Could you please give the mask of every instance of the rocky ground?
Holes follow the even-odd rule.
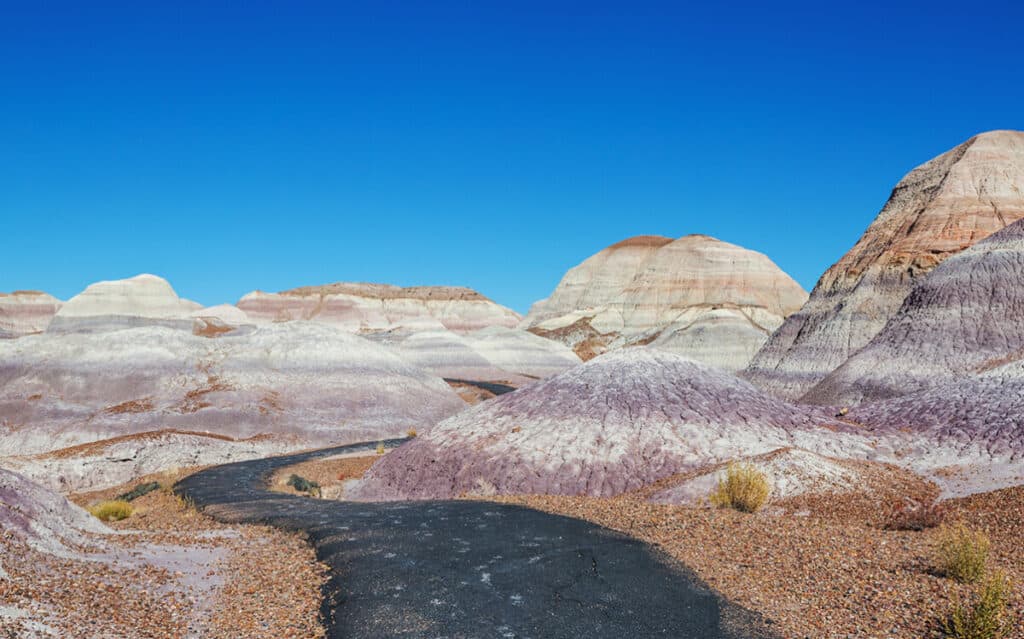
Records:
[[[232,639],[307,639],[324,636],[318,619],[324,570],[303,537],[260,526],[226,526],[202,515],[168,491],[158,490],[132,501],[135,511],[129,519],[109,524],[118,534],[101,540],[104,551],[85,551],[67,559],[32,551],[12,538],[1,540],[7,579],[0,580],[0,637],[123,637],[164,639],[217,638]],[[139,482],[109,490],[75,496],[73,500],[83,506],[121,494]]]
[[[957,597],[967,597],[968,589],[933,573],[931,555],[935,531],[911,532],[884,530],[884,513],[895,495],[858,493],[842,496],[802,497],[774,504],[754,516],[730,510],[652,504],[637,494],[615,498],[532,496],[505,496],[492,499],[585,519],[625,533],[655,545],[694,570],[704,580],[730,600],[765,616],[783,638],[912,637],[938,636],[939,620],[949,611]],[[1017,624],[1007,637],[1024,639],[1024,559],[1018,550],[1024,534],[1024,486],[949,501],[948,521],[960,519],[987,532],[993,543],[992,564],[1006,570],[1016,586],[1012,606]],[[900,487],[923,499],[935,494],[935,487],[923,482]]]
[[[319,484],[322,498],[334,498],[341,495],[346,481],[358,480],[368,468],[380,458],[377,454],[368,455],[356,454],[309,461],[284,468],[274,473],[270,483],[272,490],[293,494],[298,494],[303,492],[288,484],[289,478],[294,475]]]

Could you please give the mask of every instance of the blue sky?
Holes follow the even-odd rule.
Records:
[[[983,130],[1024,127],[1024,54],[1020,3],[849,3],[843,8],[816,3],[720,3],[398,2],[58,3],[4,3],[0,20],[0,220],[3,230],[0,290],[36,288],[67,298],[92,281],[152,272],[168,278],[181,295],[209,304],[236,300],[245,292],[345,280],[470,286],[520,311],[549,293],[565,270],[603,247],[631,235],[705,233],[766,253],[807,288],[860,236],[905,171]]]

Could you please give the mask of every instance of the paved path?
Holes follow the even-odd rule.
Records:
[[[271,492],[264,488],[268,474],[283,466],[329,455],[374,449],[375,442],[209,468],[180,482],[175,489],[217,519],[228,522],[265,523],[286,529],[306,531],[321,561],[332,567],[323,607],[330,639],[410,638],[627,639],[666,637],[685,639],[740,639],[770,637],[756,616],[717,597],[688,572],[645,544],[590,523],[519,507],[474,501],[365,503],[320,500]]]

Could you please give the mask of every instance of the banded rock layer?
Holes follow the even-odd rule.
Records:
[[[516,327],[520,320],[519,315],[510,309],[500,306],[471,288],[430,286],[404,288],[381,284],[337,283],[328,285],[297,288],[279,293],[252,292],[244,296],[237,304],[250,318],[266,322],[279,322],[295,320],[310,320],[335,325],[351,332],[391,330],[397,328],[433,328],[439,323],[449,330],[464,332],[494,326]]]
[[[979,135],[911,171],[897,184],[886,205],[855,246],[822,276],[804,307],[789,317],[754,358],[743,375],[762,388],[791,399],[800,398],[859,349],[868,343],[898,310],[915,284],[944,260],[1024,216],[1024,132],[996,131]]]
[[[850,411],[848,418],[882,432],[889,433],[890,445],[899,452],[895,462],[931,477],[949,495],[962,495],[1024,483],[1024,355],[1015,360],[981,373],[941,383],[917,392],[886,400],[865,404]]]
[[[726,370],[741,370],[787,315],[797,310],[807,298],[806,292],[764,255],[702,235],[689,235],[676,240],[655,236],[637,236],[606,248],[569,271],[549,298],[535,304],[522,325],[538,335],[560,340],[574,348],[583,359],[623,346],[650,344]]]
[[[24,335],[42,332],[47,329],[53,318],[62,305],[61,301],[46,293],[35,291],[16,291],[10,294],[0,293],[0,338],[13,338]]]
[[[792,405],[768,395],[727,373],[668,352],[641,347],[611,352],[560,374],[481,404],[442,422],[387,455],[371,468],[355,496],[370,499],[449,498],[468,492],[615,495],[703,465],[793,446],[821,453],[863,457],[874,452],[865,439],[817,408]]]
[[[203,307],[199,304],[180,298],[167,281],[155,275],[142,274],[128,279],[98,282],[89,286],[81,293],[68,300],[55,315],[47,330],[55,333],[96,332],[155,325],[191,329],[193,322],[193,313]]]
[[[309,323],[264,326],[210,340],[176,328],[152,326],[101,332],[34,335],[0,342],[0,455],[27,455],[127,435],[172,428],[243,439],[258,436],[271,437],[291,447],[325,445],[405,434],[407,429],[422,429],[460,410],[465,405],[441,379],[415,367],[383,347],[333,327]]]
[[[853,405],[904,395],[992,369],[1024,356],[1024,220],[1020,220],[945,261],[917,283],[896,314],[872,340],[806,394],[803,399],[812,403]]]

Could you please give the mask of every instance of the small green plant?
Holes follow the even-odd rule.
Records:
[[[947,636],[959,639],[997,639],[1009,633],[1011,621],[1008,619],[1007,606],[1012,586],[1003,571],[994,571],[984,582],[968,603],[957,600],[951,614],[947,620],[943,622],[943,629]]]
[[[113,521],[119,521],[130,517],[134,512],[133,508],[127,501],[119,500],[103,501],[87,509],[91,514],[102,521],[108,522]]]
[[[304,492],[312,496],[320,497],[321,493],[321,487],[317,482],[309,480],[295,474],[291,474],[287,482],[287,485],[292,487],[299,492]]]
[[[720,477],[716,488],[712,492],[709,498],[712,504],[718,507],[729,507],[742,512],[753,513],[760,509],[767,501],[771,488],[765,475],[752,465],[730,463],[724,477]]]
[[[129,502],[161,488],[161,483],[154,481],[137,485],[131,490],[115,497],[115,500],[120,501],[125,501]]]
[[[378,442],[376,449],[376,454],[379,455],[383,455],[385,451],[385,446],[383,442]]]
[[[935,568],[942,574],[962,583],[974,583],[980,580],[984,575],[990,548],[990,541],[984,532],[972,529],[961,522],[953,525],[945,525],[939,528],[934,549]]]

